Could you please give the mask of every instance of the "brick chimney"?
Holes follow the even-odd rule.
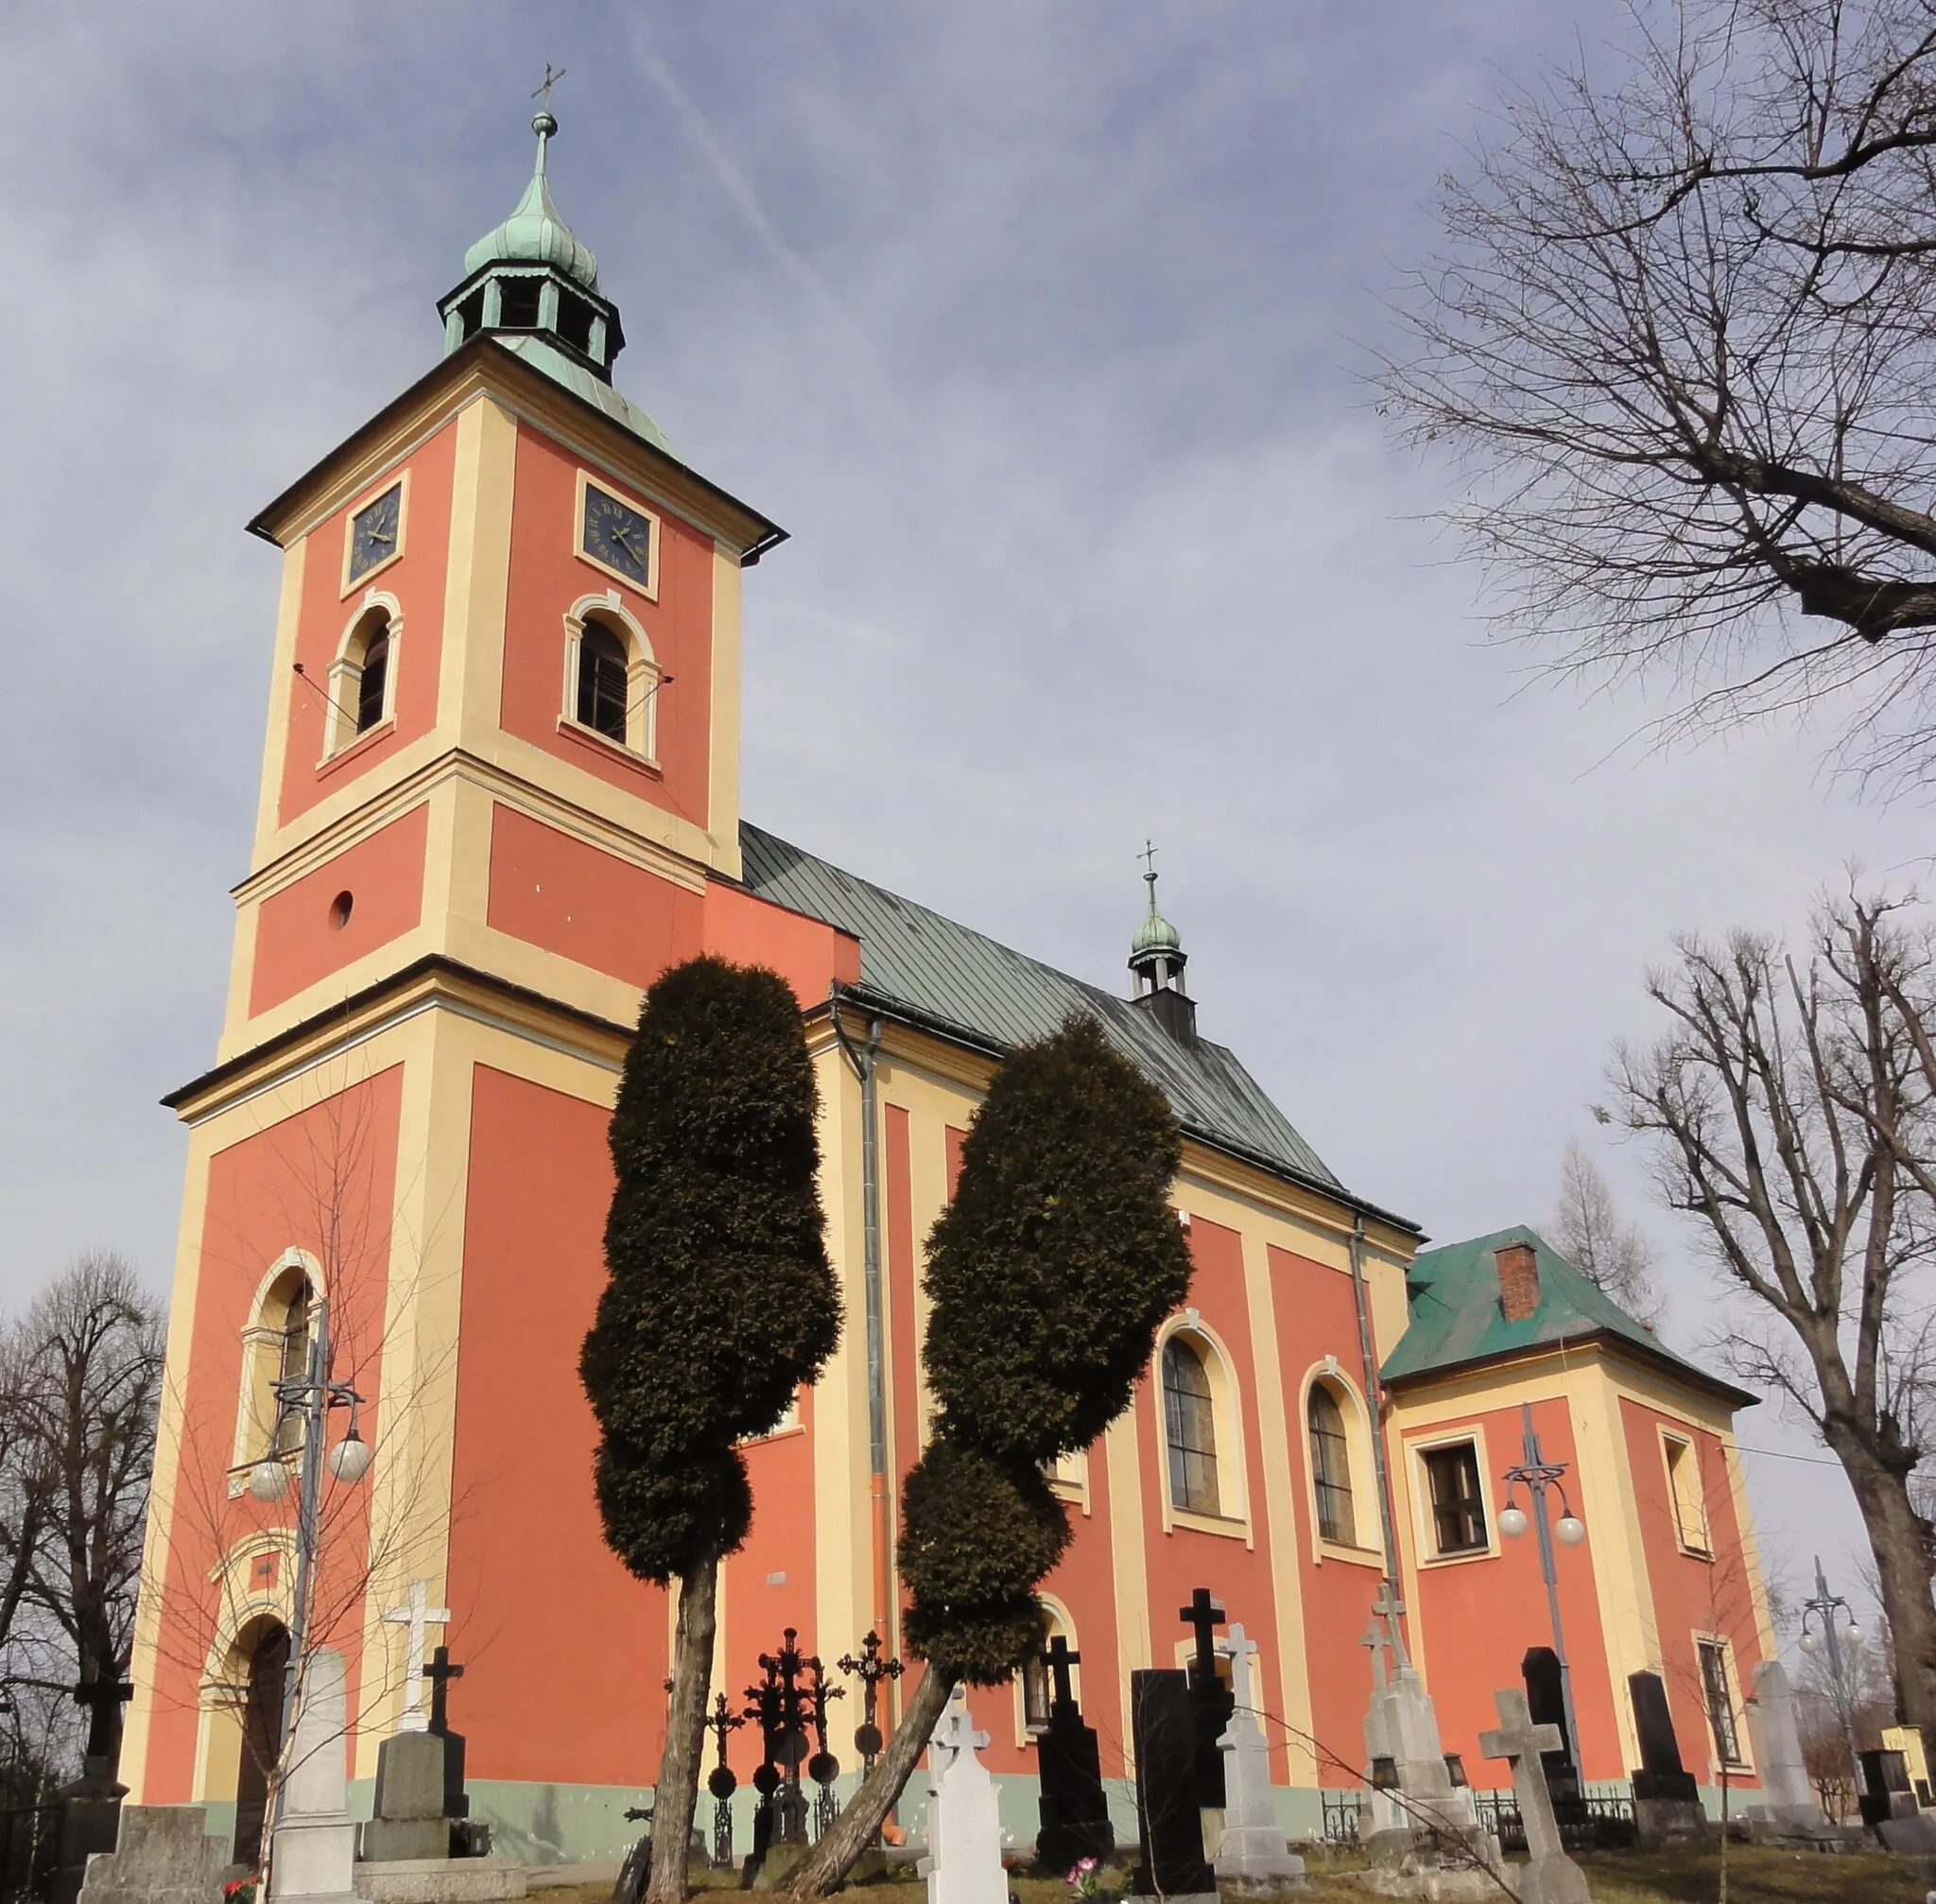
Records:
[[[1532,1244],[1516,1241],[1498,1248],[1495,1252],[1502,1311],[1507,1321],[1515,1323],[1530,1319],[1540,1303],[1541,1290],[1536,1254]]]

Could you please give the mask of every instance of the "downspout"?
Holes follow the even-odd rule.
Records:
[[[862,1133],[863,1272],[866,1341],[874,1629],[890,1653],[896,1638],[890,1627],[890,1531],[885,1392],[885,1369],[879,1207],[878,1123],[875,1062],[881,1036],[881,1021],[870,1018],[867,1044],[857,1049],[841,1025],[837,998],[829,995],[830,1018],[837,1037],[861,1086]]]
[[[1386,1576],[1396,1593],[1400,1580],[1395,1521],[1385,1447],[1380,1379],[1373,1341],[1367,1285],[1363,1265],[1364,1220],[1361,1212],[1355,1214],[1349,1250],[1360,1353],[1363,1390],[1371,1415],[1373,1460],[1380,1516]]]

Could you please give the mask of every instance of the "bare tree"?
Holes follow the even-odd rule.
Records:
[[[1895,901],[1855,897],[1818,909],[1810,957],[1797,962],[1771,937],[1737,931],[1719,945],[1684,936],[1676,966],[1649,976],[1648,989],[1672,1024],[1651,1047],[1618,1049],[1612,1073],[1617,1109],[1602,1114],[1654,1140],[1658,1182],[1667,1203],[1698,1219],[1714,1258],[1748,1302],[1749,1319],[1730,1333],[1722,1351],[1737,1374],[1779,1390],[1816,1426],[1851,1482],[1874,1556],[1882,1604],[1894,1635],[1898,1709],[1905,1722],[1936,1729],[1936,1528],[1917,1510],[1910,1485],[1920,1462],[1932,1364],[1925,1293],[1936,1210],[1926,1184],[1935,1078],[1921,1070],[1917,1028],[1929,1023],[1931,949],[1928,929]]]
[[[1656,1253],[1640,1228],[1622,1220],[1609,1186],[1590,1155],[1576,1141],[1568,1140],[1564,1156],[1560,1198],[1550,1223],[1553,1242],[1563,1255],[1603,1292],[1651,1329],[1657,1324],[1663,1308],[1652,1277]]]
[[[23,1594],[57,1630],[73,1666],[73,1683],[120,1680],[128,1667],[154,1446],[163,1358],[161,1306],[142,1289],[130,1264],[111,1252],[81,1255],[36,1298],[17,1328],[11,1407],[23,1467],[21,1485],[38,1511],[37,1537],[23,1549],[28,1566]],[[121,1709],[116,1702],[105,1716],[109,1757],[118,1752]]]
[[[1451,514],[1499,580],[1498,628],[1529,638],[1546,666],[1608,677],[1669,675],[1682,695],[1679,726],[1833,705],[1842,766],[1899,785],[1936,778],[1936,519],[1927,502],[1936,469],[1928,400],[1936,361],[1936,0],[1670,0],[1649,9],[1631,0],[1623,43],[1510,93],[1495,127],[1440,186],[1441,243],[1402,302],[1409,346],[1383,367],[1384,407],[1408,440],[1450,450],[1466,487]]]

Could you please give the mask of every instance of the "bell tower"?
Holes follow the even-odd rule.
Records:
[[[666,965],[708,950],[782,969],[806,1003],[859,971],[856,943],[739,886],[740,577],[784,532],[691,466],[612,379],[624,328],[592,255],[557,211],[546,172],[558,121],[543,111],[532,178],[510,216],[469,249],[460,281],[441,300],[441,360],[289,486],[248,525],[281,556],[266,739],[251,864],[238,886],[231,979],[215,1066],[167,1098],[190,1137],[165,1390],[123,1774],[143,1801],[248,1805],[250,1759],[275,1702],[249,1701],[288,1620],[294,1532],[285,1509],[251,1500],[251,1464],[297,1457],[278,1418],[275,1374],[326,1301],[335,1380],[354,1386],[375,1461],[358,1495],[330,1496],[310,1639],[344,1652],[362,1724],[350,1771],[364,1776],[406,1694],[381,1613],[421,1582],[464,1633],[495,1632],[506,1771],[534,1722],[517,1702],[546,1682],[555,1635],[530,1608],[609,1601],[617,1672],[648,1688],[663,1674],[663,1642],[599,1539],[589,1482],[594,1430],[574,1371],[602,1274],[600,1237],[612,1188],[604,1132],[641,993]],[[639,1741],[631,1733],[612,1750],[612,1782],[629,1779]]]

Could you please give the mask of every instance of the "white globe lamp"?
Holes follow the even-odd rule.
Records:
[[[1855,1619],[1851,1618],[1846,1628],[1845,1636],[1849,1643],[1854,1644],[1859,1643],[1862,1637],[1862,1629]]]
[[[1511,1505],[1502,1511],[1498,1518],[1499,1531],[1509,1538],[1518,1538],[1527,1532],[1529,1521],[1526,1513],[1516,1505]]]
[[[287,1494],[290,1476],[282,1462],[267,1457],[254,1464],[250,1471],[247,1485],[251,1497],[264,1504],[277,1502]]]
[[[339,1481],[354,1484],[365,1476],[373,1458],[373,1450],[353,1428],[329,1453],[327,1459],[331,1472]]]
[[[1813,1631],[1805,1631],[1800,1637],[1799,1644],[1800,1650],[1806,1654],[1812,1656],[1820,1650],[1820,1638]]]
[[[1571,1547],[1580,1545],[1585,1539],[1586,1530],[1582,1521],[1570,1514],[1558,1520],[1555,1529],[1555,1533],[1562,1544]]]

